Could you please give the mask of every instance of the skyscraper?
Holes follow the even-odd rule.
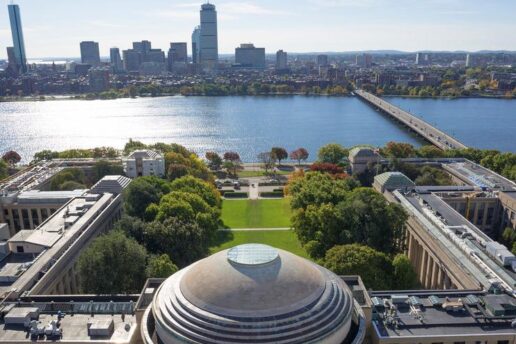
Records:
[[[173,71],[186,70],[186,66],[188,61],[187,48],[187,42],[174,42],[170,44],[170,48],[168,52],[168,70]]]
[[[119,72],[123,70],[123,66],[119,48],[111,48],[110,51],[110,62],[114,72]]]
[[[215,69],[218,62],[218,45],[217,22],[217,14],[215,6],[209,3],[201,5],[200,18],[200,62],[206,70],[211,70]]]
[[[265,48],[256,48],[253,44],[249,43],[247,44],[242,44],[237,48],[235,50],[235,60],[236,66],[234,67],[245,68],[261,69],[265,68]]]
[[[316,60],[317,62],[317,66],[319,67],[323,66],[327,66],[328,64],[328,55],[318,55]]]
[[[195,64],[200,63],[199,55],[200,51],[200,26],[196,26],[192,34],[192,62]]]
[[[24,41],[20,11],[19,6],[15,4],[9,4],[8,7],[13,43],[14,53],[18,69],[23,73],[27,72],[26,55]]]
[[[282,50],[278,50],[276,54],[276,70],[286,70],[287,68],[287,53]]]
[[[93,66],[97,66],[100,65],[100,60],[99,45],[97,42],[89,41],[84,41],[80,43],[81,57],[81,62],[84,64],[89,64]]]

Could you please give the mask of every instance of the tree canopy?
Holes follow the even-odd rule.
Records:
[[[167,278],[179,270],[177,267],[170,259],[168,255],[162,254],[163,255],[154,256],[150,257],[147,267],[147,277],[152,278]]]
[[[309,156],[309,152],[304,148],[298,148],[290,153],[290,159],[293,160],[298,161],[299,166],[301,162],[301,161],[305,161],[307,160]]]
[[[168,183],[158,177],[152,176],[143,177],[137,178],[131,182],[124,192],[124,206],[128,215],[137,217],[143,219],[145,215],[145,211],[148,206],[153,203],[158,203],[163,194],[170,192],[170,187]]]
[[[343,245],[335,246],[328,250],[324,258],[324,266],[339,275],[360,275],[365,285],[369,288],[377,290],[390,290],[392,285],[393,267],[387,255],[383,253],[366,246],[357,244],[351,244],[349,245]]]
[[[139,292],[145,281],[146,275],[146,250],[134,240],[126,237],[121,231],[111,231],[110,233],[100,236],[93,241],[90,246],[83,251],[79,258],[78,265],[81,290],[85,293],[105,294],[128,293],[134,293]]]
[[[53,176],[50,182],[50,191],[69,190],[73,190],[75,186],[79,189],[84,189],[87,182],[86,177],[82,169],[76,168],[66,168]]]
[[[273,147],[270,152],[273,157],[278,160],[278,163],[281,164],[281,161],[287,159],[288,157],[288,153],[286,149],[281,147]]]
[[[324,163],[338,164],[342,162],[348,156],[349,152],[346,148],[339,144],[334,143],[330,143],[320,148],[318,152],[318,161]]]
[[[417,274],[414,269],[411,263],[409,258],[404,254],[399,253],[395,256],[392,262],[393,268],[393,289],[400,290],[404,290],[415,289],[419,287],[419,283]]]

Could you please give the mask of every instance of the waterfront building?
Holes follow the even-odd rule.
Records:
[[[8,8],[11,30],[15,58],[18,69],[18,72],[24,73],[27,72],[27,60],[24,41],[23,31],[21,17],[19,5],[15,4],[9,4]]]
[[[142,319],[142,331],[144,344],[164,343],[168,344],[185,343],[302,343],[325,343],[330,344],[361,343],[365,336],[365,316],[358,302],[353,299],[353,294],[343,279],[323,267],[285,251],[259,244],[246,244],[222,251],[182,269],[164,281],[157,290]]]
[[[99,66],[100,64],[100,57],[99,46],[98,42],[88,41],[84,41],[80,43],[81,59],[81,63],[85,64],[89,64],[93,66]]]
[[[192,39],[192,63],[195,64],[200,63],[200,56],[199,58],[200,52],[200,26],[196,26],[192,34],[191,41]]]
[[[187,46],[187,42],[174,42],[170,44],[170,48],[168,52],[168,70],[172,72],[173,71],[186,71],[186,66],[188,62]]]
[[[328,66],[328,55],[322,54],[321,55],[317,55],[316,61],[317,67],[321,67]]]
[[[110,51],[110,63],[113,70],[116,73],[123,71],[123,65],[121,57],[119,48],[111,48]]]
[[[130,155],[123,159],[124,171],[128,177],[133,178],[144,176],[157,176],[161,177],[165,176],[165,163],[163,155],[153,151],[149,150],[138,150],[131,153]]]
[[[241,68],[264,69],[265,67],[265,48],[256,48],[253,44],[249,43],[247,44],[241,44],[239,47],[235,49],[235,67]]]
[[[287,60],[287,52],[282,51],[284,50],[278,50],[276,54],[276,62],[275,69],[280,71],[288,69]]]
[[[208,3],[201,5],[200,18],[200,37],[199,41],[200,43],[197,48],[199,51],[199,61],[205,70],[212,70],[216,69],[218,62],[218,41],[217,18],[217,14],[215,5]]]

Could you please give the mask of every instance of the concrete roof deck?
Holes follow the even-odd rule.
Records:
[[[136,330],[137,324],[136,316],[129,315],[125,315],[125,319],[123,322],[121,314],[109,315],[94,315],[92,318],[90,314],[80,314],[70,315],[68,314],[61,320],[60,325],[63,335],[58,341],[62,343],[65,342],[75,343],[88,342],[92,340],[96,342],[115,343],[129,343]],[[7,326],[2,322],[0,322],[0,342],[12,343],[13,341],[20,342],[48,342],[49,340],[42,336],[37,340],[32,340],[23,326]],[[114,330],[112,336],[100,337],[89,337],[87,325],[89,320],[107,320],[112,318],[114,322]],[[47,326],[53,320],[57,320],[57,316],[50,314],[40,314],[39,319],[42,325]],[[129,330],[126,329],[126,324],[130,325]]]

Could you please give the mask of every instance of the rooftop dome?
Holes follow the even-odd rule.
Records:
[[[341,344],[350,329],[353,304],[349,289],[341,279],[329,271],[309,261],[282,250],[259,244],[246,244],[215,254],[174,274],[163,283],[153,299],[152,310],[156,325],[156,333],[164,344],[181,343],[318,343]]]

